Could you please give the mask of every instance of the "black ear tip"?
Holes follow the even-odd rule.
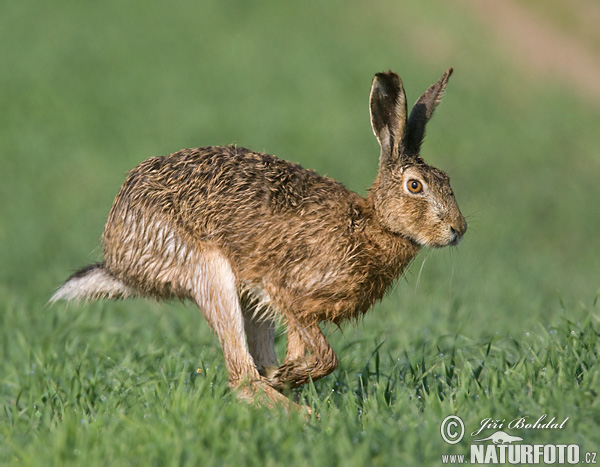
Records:
[[[397,74],[390,70],[387,71],[376,73],[375,77],[378,78],[386,78],[390,77],[397,76]]]
[[[446,74],[446,79],[450,77],[453,74],[454,70],[452,67],[448,69],[445,74]]]
[[[391,71],[381,72],[376,74],[374,78],[374,85],[373,89],[383,93],[387,94],[394,91],[402,86],[401,81],[399,75]]]

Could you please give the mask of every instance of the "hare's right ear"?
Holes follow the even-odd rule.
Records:
[[[372,128],[381,148],[380,165],[390,166],[398,161],[405,134],[407,115],[407,108],[405,92],[400,77],[394,73],[390,71],[376,74],[373,80],[370,96],[370,111]]]

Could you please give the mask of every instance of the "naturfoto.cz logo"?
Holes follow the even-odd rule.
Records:
[[[568,421],[568,417],[560,422],[554,417],[550,419],[544,414],[533,422],[529,422],[526,417],[517,418],[506,423],[506,420],[495,420],[488,418],[482,420],[478,429],[470,433],[475,438],[471,442],[469,455],[459,454],[442,454],[442,464],[462,464],[466,463],[479,464],[596,464],[596,452],[581,452],[580,446],[576,444],[531,444],[521,443],[524,438],[503,431],[504,428],[515,430],[562,430]],[[443,419],[441,426],[441,437],[447,444],[457,444],[464,438],[465,432],[464,421],[454,414]],[[481,434],[485,430],[496,430],[487,436]]]

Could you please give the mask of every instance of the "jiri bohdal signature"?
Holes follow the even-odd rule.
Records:
[[[528,422],[528,416],[519,417],[509,421],[507,425],[506,419],[501,419],[486,418],[481,420],[479,429],[471,433],[472,436],[478,436],[483,430],[490,429],[499,430],[504,428],[513,429],[520,429],[559,430],[563,428],[570,417],[566,417],[562,422],[558,422],[555,417],[553,417],[547,421],[548,415],[543,413],[535,422]]]

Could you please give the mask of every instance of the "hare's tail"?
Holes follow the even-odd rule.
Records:
[[[116,278],[107,271],[104,263],[96,263],[83,268],[76,272],[70,277],[66,281],[54,294],[48,302],[53,303],[59,300],[75,301],[90,300],[95,300],[105,298],[125,298],[137,295],[135,290]]]

